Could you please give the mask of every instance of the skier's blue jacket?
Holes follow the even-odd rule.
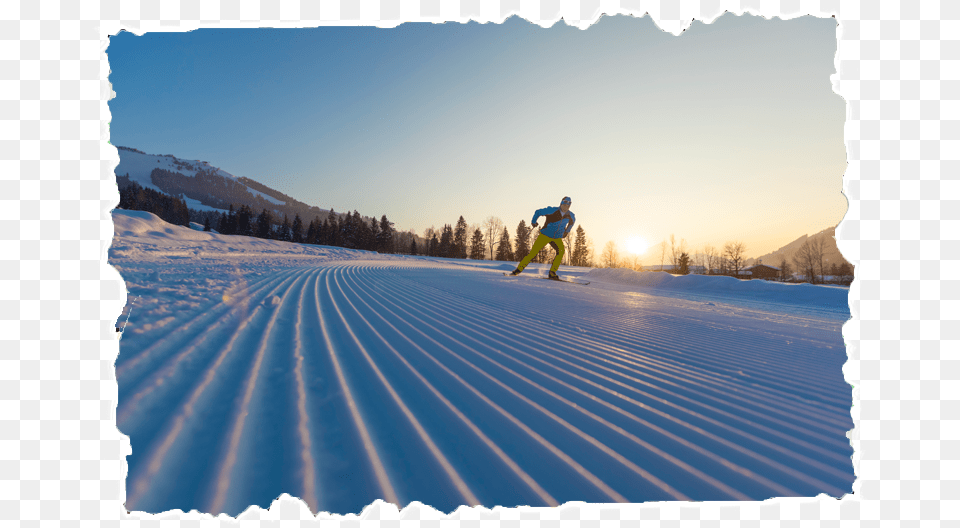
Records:
[[[572,211],[568,211],[565,216],[559,207],[554,206],[536,210],[533,217],[532,224],[536,224],[539,217],[546,216],[545,225],[540,229],[540,233],[551,238],[561,238],[567,235],[575,222],[575,216]]]

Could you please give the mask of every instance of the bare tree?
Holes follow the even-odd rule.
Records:
[[[797,251],[794,255],[793,260],[797,268],[798,272],[802,273],[807,278],[810,283],[816,283],[816,274],[817,264],[815,255],[808,239]]]
[[[745,252],[746,248],[743,242],[739,241],[727,242],[724,247],[724,255],[729,261],[733,269],[734,275],[738,277],[745,258]]]
[[[495,255],[496,248],[499,243],[501,233],[504,227],[504,225],[500,218],[493,216],[489,216],[482,224],[482,229],[485,236],[485,239],[489,247],[489,257],[492,261]]]
[[[667,247],[667,246],[665,238],[659,245],[660,246],[661,258],[661,272],[663,269],[663,265],[666,253]]]
[[[619,255],[617,251],[615,242],[611,241],[608,241],[604,248],[601,258],[601,266],[604,267],[611,268],[618,267],[619,263]]]
[[[701,251],[696,253],[693,257],[693,264],[696,270],[704,270],[706,267],[705,259],[705,255],[703,251]]]
[[[438,238],[441,232],[434,227],[435,226],[430,226],[424,230],[423,239],[429,241],[435,234]]]
[[[854,277],[853,269],[851,265],[845,261],[842,261],[838,268],[838,273],[840,280],[841,284],[849,285],[852,281]]]
[[[792,276],[792,271],[789,264],[784,256],[782,256],[781,261],[779,266],[780,268],[780,279],[784,281],[788,280]]]
[[[717,259],[717,251],[715,247],[711,245],[706,245],[703,250],[705,264],[706,270],[706,274],[711,275],[718,264]]]
[[[820,273],[821,283],[825,274],[824,271],[824,259],[826,248],[825,239],[822,237],[818,237],[810,240],[811,255]]]
[[[670,247],[671,261],[675,269],[676,269],[678,257],[678,249],[676,243],[674,234],[671,234],[669,239],[670,243]]]

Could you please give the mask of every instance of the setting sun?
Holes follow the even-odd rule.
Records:
[[[626,239],[626,247],[627,251],[633,254],[638,255],[642,254],[647,250],[648,246],[647,242],[642,238],[638,236],[632,236]]]

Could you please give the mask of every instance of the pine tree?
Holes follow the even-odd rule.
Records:
[[[690,259],[689,255],[685,252],[681,252],[678,258],[678,274],[685,275],[689,274],[689,269]]]
[[[277,239],[283,241],[291,241],[291,224],[287,216],[285,214],[283,220],[278,233]]]
[[[478,228],[474,232],[471,240],[470,251],[470,259],[475,260],[484,260],[485,248],[482,230]]]
[[[303,242],[303,222],[299,215],[300,214],[295,214],[295,218],[292,225],[291,230],[291,237],[290,239],[292,242],[301,243]]]
[[[414,237],[411,242],[410,253],[410,254],[415,256],[418,254],[417,251],[417,245],[416,240]]]
[[[328,215],[328,220],[329,224],[327,234],[327,244],[331,246],[335,246],[339,247],[342,246],[342,240],[340,236],[340,232],[339,217],[332,208]]]
[[[205,218],[203,231],[206,232],[210,232],[211,230],[211,225],[210,216],[206,216]]]
[[[237,223],[236,234],[240,235],[249,236],[252,232],[251,225],[252,211],[247,205],[242,204],[237,214]]]
[[[509,261],[513,260],[513,253],[511,246],[510,236],[506,227],[504,227],[501,235],[496,254],[495,260],[502,261]]]
[[[462,215],[459,218],[454,231],[453,241],[454,249],[454,258],[463,259],[467,258],[467,225]]]
[[[371,218],[371,221],[369,225],[369,232],[368,249],[375,251],[380,252],[379,244],[381,240],[379,223],[376,218]]]
[[[363,221],[359,214],[355,210],[355,217],[354,221],[355,229],[355,248],[365,250],[371,250],[371,242],[372,236],[369,225]]]
[[[522,220],[517,227],[516,234],[516,248],[514,254],[514,260],[518,261],[524,258],[531,250],[529,238],[532,231],[532,227],[528,227],[525,222],[525,220]]]
[[[229,234],[233,235],[237,234],[238,224],[238,217],[237,213],[233,210],[233,204],[230,204],[230,208],[228,214],[228,224]]]
[[[449,224],[445,224],[441,232],[441,235],[439,243],[439,256],[446,258],[453,257],[454,249],[453,243],[454,239],[454,236],[452,228]]]
[[[434,257],[439,256],[439,240],[435,232],[431,238],[429,242],[429,246],[428,255]]]
[[[385,214],[380,219],[379,232],[378,251],[381,251],[385,253],[394,253],[394,230],[391,221],[390,223]]]
[[[318,230],[318,244],[323,245],[330,245],[330,230],[329,223],[328,219],[324,219]]]
[[[355,209],[352,214],[348,213],[341,224],[341,236],[344,242],[344,247],[352,249],[360,249],[359,230],[362,223],[358,212]]]
[[[263,239],[268,239],[272,238],[273,234],[272,230],[273,218],[270,212],[265,207],[257,218],[257,227],[256,236]]]
[[[317,244],[319,221],[319,217],[316,217],[313,221],[312,219],[308,226],[307,231],[305,237],[305,242],[311,244]]]
[[[587,249],[585,232],[582,226],[577,227],[575,240],[571,259],[574,266],[586,266],[586,257]]]

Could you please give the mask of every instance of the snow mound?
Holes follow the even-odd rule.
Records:
[[[200,231],[182,226],[167,223],[152,213],[144,211],[126,210],[114,210],[113,215],[115,232],[115,236],[165,239],[169,241],[210,241],[222,235],[215,235],[209,232],[203,232],[201,225]]]

